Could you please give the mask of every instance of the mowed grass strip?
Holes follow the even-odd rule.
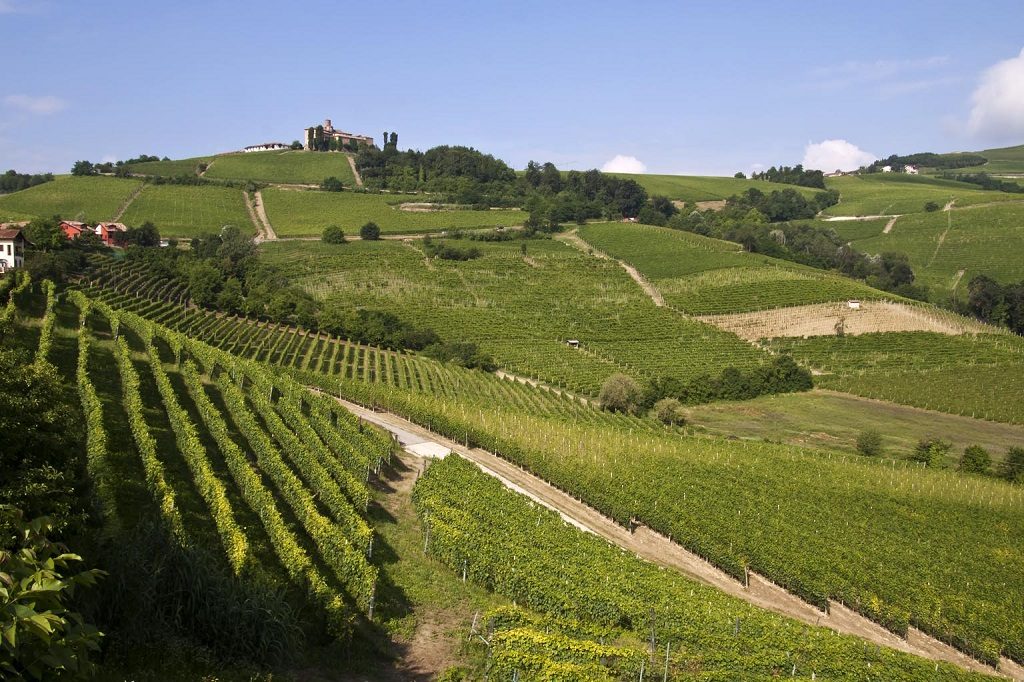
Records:
[[[246,208],[243,190],[215,186],[166,185],[148,185],[131,204],[122,219],[128,225],[139,225],[146,221],[153,221],[163,237],[192,237],[205,233],[217,233],[224,225],[234,225],[244,233],[256,232]]]
[[[4,219],[22,219],[26,216],[47,217],[58,215],[66,219],[73,219],[91,222],[110,220],[124,202],[141,184],[141,180],[96,176],[92,177],[60,176],[52,181],[24,190],[0,197],[0,218],[10,214],[14,217]]]
[[[355,181],[346,153],[328,152],[292,151],[288,150],[229,154],[217,156],[212,159],[204,177],[218,179],[251,180],[259,182],[290,184],[319,184],[327,177],[337,177],[345,186],[355,186]]]
[[[527,217],[526,212],[510,210],[450,210],[419,212],[401,210],[398,205],[404,201],[425,201],[422,196],[381,195],[347,192],[299,191],[270,188],[262,192],[268,216],[278,236],[319,236],[325,227],[332,224],[340,225],[347,235],[358,235],[360,226],[370,221],[377,223],[385,234],[402,234],[444,230],[483,228],[500,225],[509,226],[521,224]]]

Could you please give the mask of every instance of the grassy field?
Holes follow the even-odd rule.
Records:
[[[199,163],[209,163],[214,157],[208,156],[184,159],[148,162],[132,164],[128,167],[133,174],[170,176],[189,175],[197,174]]]
[[[656,306],[617,264],[593,258],[553,239],[492,244],[455,242],[482,249],[483,257],[465,262],[427,259],[415,243],[355,242],[342,246],[303,242],[267,243],[260,248],[263,256],[320,299],[346,306],[358,305],[391,311],[403,318],[436,330],[445,339],[475,341],[509,370],[560,384],[587,393],[595,393],[608,375],[621,370],[638,378],[661,375],[690,379],[702,373],[718,372],[726,366],[750,367],[764,362],[767,356],[730,334]],[[572,338],[582,341],[582,349],[570,349],[564,342]]]
[[[385,234],[404,234],[421,232],[490,227],[498,225],[510,226],[522,224],[528,215],[522,211],[504,210],[475,211],[471,210],[457,210],[422,212],[403,211],[398,208],[398,203],[424,201],[423,195],[370,194],[349,192],[294,191],[270,188],[262,192],[267,213],[276,233],[280,236],[319,236],[327,225],[338,224],[348,235],[357,235],[360,227],[368,221],[376,222]]]
[[[722,200],[734,195],[741,194],[750,188],[756,188],[765,193],[790,188],[808,196],[819,190],[791,185],[755,180],[719,177],[670,175],[631,174],[611,173],[615,176],[635,180],[646,189],[649,194],[666,196],[671,199],[689,202]]]
[[[235,225],[245,233],[251,233],[255,231],[246,208],[243,190],[213,186],[148,185],[129,207],[122,219],[126,224],[137,225],[145,221],[153,221],[163,237],[189,238],[204,233],[216,233],[225,225]]]
[[[1001,460],[1008,448],[1024,444],[1024,427],[934,412],[829,391],[817,390],[812,392],[765,396],[748,401],[715,403],[686,408],[689,423],[712,434],[767,440],[815,448],[856,452],[856,438],[864,430],[875,430],[883,436],[883,457],[907,458],[920,439],[937,436],[952,443],[950,465],[954,465],[964,448],[971,445],[981,445],[987,449],[995,461]]]
[[[228,179],[287,184],[320,184],[326,177],[333,176],[339,178],[346,187],[355,186],[355,180],[350,167],[347,154],[303,151],[267,151],[261,152],[226,154],[214,157],[205,175],[210,178]]]
[[[1024,202],[1019,201],[1000,205],[974,207],[943,212],[914,214],[899,218],[890,233],[854,241],[854,247],[870,253],[897,251],[907,254],[918,278],[936,289],[938,294],[951,294],[955,282],[959,284],[958,290],[962,295],[969,280],[975,275],[984,274],[1004,282],[1024,280]]]
[[[93,222],[110,220],[125,201],[141,184],[139,180],[99,177],[59,176],[53,181],[11,194],[0,196],[0,219],[23,219],[27,216],[45,217],[59,215],[63,218]]]
[[[890,218],[883,218],[864,220],[815,220],[810,222],[816,227],[833,231],[842,238],[851,242],[876,236],[881,235]]]
[[[963,172],[984,172],[992,174],[1024,174],[1024,145],[986,150],[977,153],[987,158],[989,162],[981,166],[950,171],[954,173]]]
[[[1024,339],[1008,334],[986,334],[951,336],[927,332],[905,332],[838,337],[826,336],[804,339],[780,338],[770,341],[771,350],[791,353],[798,361],[826,373],[816,378],[817,385],[868,397],[965,416],[1024,425],[1024,393],[1019,389],[1024,383]]]
[[[892,215],[923,212],[926,202],[933,202],[941,206],[952,200],[959,206],[1019,199],[1017,195],[1000,192],[983,191],[974,185],[924,176],[916,176],[899,173],[846,176],[826,179],[826,184],[829,188],[838,190],[841,194],[840,203],[825,210],[826,214],[836,216],[871,215]]]
[[[886,294],[849,279],[765,256],[743,252],[738,245],[672,229],[618,223],[590,224],[579,229],[580,236],[600,250],[631,264],[653,282],[669,304],[692,314],[722,314],[860,298],[864,299],[887,298]]]

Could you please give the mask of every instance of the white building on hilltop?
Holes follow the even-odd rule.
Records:
[[[289,145],[279,142],[266,142],[268,143],[263,143],[244,147],[242,151],[247,153],[254,152],[290,149]]]

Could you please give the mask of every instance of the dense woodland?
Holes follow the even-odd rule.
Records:
[[[8,193],[22,190],[54,180],[52,173],[38,174],[33,174],[19,173],[12,169],[0,175],[0,194]]]

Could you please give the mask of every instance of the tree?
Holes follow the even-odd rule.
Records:
[[[1000,469],[1000,475],[1009,482],[1024,483],[1024,447],[1010,447]]]
[[[63,232],[60,228],[60,219],[55,216],[50,218],[33,220],[25,227],[25,235],[37,248],[47,250],[60,249],[66,245],[67,240]]]
[[[241,282],[235,277],[230,277],[224,283],[223,287],[217,296],[216,301],[217,308],[225,312],[232,314],[237,314],[241,312],[244,304],[244,300]]]
[[[303,148],[303,143],[298,140],[293,140],[290,146],[291,151],[292,150],[302,150]]]
[[[79,176],[97,175],[97,172],[94,164],[86,160],[79,160],[74,163],[71,171],[72,175]]]
[[[104,573],[95,568],[68,575],[73,564],[81,562],[82,558],[46,538],[55,529],[52,521],[44,516],[26,523],[21,512],[12,506],[2,505],[0,509],[0,527],[13,528],[10,537],[0,538],[0,624],[0,670],[5,678],[26,679],[85,678],[95,670],[88,654],[98,651],[102,633],[69,608],[77,587],[92,587]]]
[[[363,225],[360,229],[360,238],[364,240],[376,240],[380,239],[380,228],[376,223],[371,221]]]
[[[320,186],[321,190],[333,192],[340,192],[344,190],[341,180],[333,176],[331,176],[324,179]]]
[[[746,179],[746,175],[742,172],[736,172],[733,177],[737,179]]]
[[[621,373],[615,373],[607,378],[600,389],[599,400],[601,408],[609,411],[630,413],[634,411],[639,403],[641,396],[641,390],[638,384],[630,377]]]
[[[216,295],[221,285],[222,277],[221,271],[210,262],[205,260],[193,263],[189,270],[188,277],[189,295],[196,304],[203,307],[212,306],[216,300]]]
[[[882,450],[882,436],[877,430],[869,429],[861,432],[858,436],[856,442],[856,449],[860,454],[868,456],[877,456],[881,454]]]
[[[125,236],[126,243],[136,245],[142,247],[158,247],[160,244],[160,233],[152,222],[147,221],[141,226],[137,228],[129,228]]]
[[[346,243],[345,235],[341,227],[334,225],[330,225],[325,228],[322,234],[322,242],[330,244],[342,244]]]
[[[930,467],[939,467],[944,464],[944,460],[951,447],[950,443],[935,437],[927,437],[920,440],[911,454],[911,460],[920,462]]]
[[[653,416],[666,425],[672,425],[679,426],[686,424],[686,415],[683,406],[680,401],[674,398],[662,398],[655,403],[652,412]]]
[[[973,445],[965,448],[960,463],[960,470],[969,473],[987,474],[991,466],[991,458],[988,452],[982,447],[978,445]]]

